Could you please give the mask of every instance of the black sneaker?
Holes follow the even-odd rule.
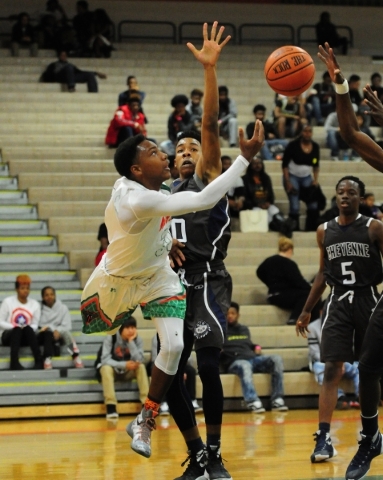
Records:
[[[376,440],[374,442],[372,436],[364,435],[361,431],[361,439],[359,442],[359,448],[348,467],[345,476],[347,480],[359,480],[365,477],[370,469],[370,464],[373,459],[383,453],[382,433],[378,433]]]
[[[206,471],[210,480],[232,480],[232,478],[228,471],[225,468],[223,464],[221,455],[219,447],[215,447],[207,446],[208,458],[208,462],[206,467]]]
[[[186,469],[182,475],[173,480],[196,480],[201,477],[205,478],[204,475],[205,469],[208,459],[206,448],[198,452],[194,455],[191,454],[191,451],[188,451],[188,456],[186,460],[180,466],[184,466],[188,461],[189,463]]]
[[[314,439],[316,445],[313,452],[311,456],[311,462],[315,463],[324,461],[337,455],[337,450],[333,447],[329,433],[319,430],[313,434],[315,438]]]

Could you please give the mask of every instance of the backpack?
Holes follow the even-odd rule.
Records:
[[[101,383],[101,375],[100,370],[102,365],[101,361],[102,355],[102,351],[103,345],[101,345],[98,351],[96,359],[94,364],[95,370],[95,376],[99,383]],[[113,352],[116,341],[116,334],[115,334],[113,335],[112,336],[112,354]]]

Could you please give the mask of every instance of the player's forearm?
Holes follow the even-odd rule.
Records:
[[[214,67],[209,65],[204,67],[204,95],[203,114],[202,118],[203,126],[207,126],[212,125],[217,129],[218,113],[218,87],[216,71],[215,65]],[[218,136],[218,129],[217,134]]]
[[[323,273],[324,272],[320,272],[317,274],[311,289],[305,304],[303,308],[303,312],[311,313],[312,310],[317,303],[321,298],[326,286],[325,279]]]

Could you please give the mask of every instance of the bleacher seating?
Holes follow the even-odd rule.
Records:
[[[184,45],[119,44],[111,59],[71,59],[73,63],[84,69],[99,70],[108,74],[108,80],[99,80],[99,94],[87,94],[85,85],[77,85],[77,93],[64,92],[60,85],[39,83],[38,79],[45,65],[52,61],[53,52],[40,50],[38,58],[21,57],[12,59],[7,50],[0,50],[0,97],[2,104],[0,115],[0,146],[2,150],[0,181],[0,301],[12,291],[16,274],[27,270],[33,279],[31,297],[40,299],[40,288],[48,283],[56,287],[58,296],[71,310],[74,330],[85,364],[84,370],[75,370],[64,350],[61,357],[54,358],[52,371],[11,372],[7,370],[9,350],[0,346],[0,417],[13,415],[7,405],[44,405],[97,404],[84,410],[92,414],[103,413],[101,387],[95,379],[93,365],[102,336],[85,336],[80,333],[79,301],[82,287],[90,274],[98,247],[97,234],[116,175],[112,159],[114,151],[106,148],[103,143],[107,127],[116,106],[118,93],[124,89],[126,77],[130,73],[137,76],[140,86],[147,94],[143,108],[149,119],[148,134],[159,142],[165,139],[171,97],[178,92],[188,94],[194,87],[203,87],[203,72]],[[240,322],[250,325],[254,341],[262,345],[265,353],[279,353],[285,361],[285,387],[288,405],[296,406],[318,394],[318,388],[311,374],[299,370],[307,365],[307,341],[295,336],[294,328],[285,325],[289,313],[266,304],[266,287],[255,277],[255,268],[266,257],[276,252],[278,234],[245,234],[234,232],[226,262],[234,283],[233,299],[242,305]],[[263,63],[271,49],[266,46],[258,47],[246,46],[227,48],[221,56],[218,71],[219,84],[226,84],[239,109],[239,124],[244,126],[253,119],[252,108],[255,103],[263,102],[271,115],[274,96],[263,77]],[[383,201],[383,191],[379,175],[365,163],[330,162],[329,150],[325,148],[323,127],[314,127],[314,138],[321,146],[321,165],[320,182],[329,204],[337,179],[346,174],[359,174],[378,201]],[[296,261],[308,280],[316,274],[318,258],[315,234],[300,232],[294,235]],[[342,58],[344,74],[359,73],[365,83],[375,68],[368,57]],[[277,206],[287,214],[288,203],[281,185],[281,163],[276,161],[268,161],[265,168],[273,180]],[[120,411],[131,412],[139,407],[137,391],[133,383],[130,389],[118,388],[118,399],[123,402],[133,402]],[[225,396],[229,398],[242,396],[238,379],[226,374],[223,378]],[[153,326],[137,312],[140,333],[145,339],[145,349],[150,350],[150,340],[154,332]],[[256,386],[261,396],[269,395],[269,376],[256,374]],[[33,364],[28,350],[24,348],[21,361],[26,366]],[[47,415],[47,407],[28,410],[30,416]],[[222,153],[235,158],[239,149],[222,148]],[[73,407],[62,408],[61,415],[73,414]],[[317,80],[321,77],[323,68],[318,65]],[[198,383],[197,396],[201,397],[201,387]],[[380,129],[375,128],[375,134],[380,138]],[[299,396],[301,403],[292,402]]]

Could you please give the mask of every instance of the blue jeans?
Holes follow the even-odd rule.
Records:
[[[250,359],[234,361],[229,367],[228,372],[236,375],[240,378],[244,399],[248,403],[253,402],[259,398],[254,387],[252,373],[271,373],[271,385],[272,389],[271,398],[272,401],[279,397],[284,397],[283,376],[283,363],[282,358],[278,355],[260,355],[258,356],[254,355],[254,357]]]
[[[289,210],[290,215],[299,215],[300,204],[299,195],[300,188],[309,187],[312,183],[312,176],[310,175],[303,177],[298,177],[290,173],[289,176],[290,182],[297,193],[289,193],[288,196],[290,204]],[[317,210],[318,207],[317,202],[312,202],[307,205],[307,210]],[[285,186],[285,180],[284,183]]]
[[[265,140],[264,144],[261,148],[261,157],[265,160],[272,160],[274,159],[273,155],[270,150],[270,147],[277,145],[282,145],[286,147],[288,143],[288,140],[284,139],[268,139],[270,140]]]
[[[326,146],[331,149],[331,156],[338,156],[339,154],[339,148],[338,141],[336,135],[337,132],[334,130],[328,130],[326,140]]]
[[[353,382],[355,394],[358,398],[359,394],[359,379],[358,362],[354,362],[353,364],[346,362],[344,364],[344,372],[342,378],[352,380]],[[324,372],[325,364],[321,362],[314,362],[312,366],[312,370],[319,385],[322,385],[323,383]],[[338,388],[338,398],[345,395],[344,391],[340,388]]]

